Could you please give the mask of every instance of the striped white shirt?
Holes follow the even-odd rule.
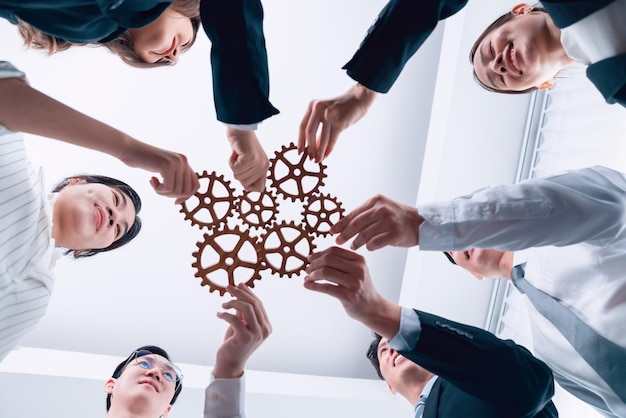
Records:
[[[18,346],[23,336],[35,326],[45,313],[50,297],[54,281],[51,269],[55,252],[54,241],[51,237],[51,205],[44,190],[44,183],[39,172],[32,167],[26,153],[22,134],[9,131],[0,124],[0,361],[4,358],[10,350]],[[16,70],[9,64],[0,61],[0,78],[16,77]]]

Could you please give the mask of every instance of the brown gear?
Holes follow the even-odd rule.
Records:
[[[279,206],[275,194],[266,189],[262,192],[254,192],[244,191],[242,195],[236,200],[237,216],[246,224],[255,228],[265,228],[270,226],[275,221]]]
[[[198,251],[191,254],[197,259],[192,265],[197,271],[194,275],[202,279],[201,286],[209,286],[210,292],[217,291],[223,296],[227,284],[234,285],[243,282],[249,287],[254,287],[254,281],[261,278],[259,272],[264,268],[262,260],[263,247],[256,238],[249,235],[246,231],[242,231],[237,227],[231,229],[227,227],[211,231],[211,235],[204,233],[204,241],[197,243]],[[222,279],[223,284],[217,283],[218,279]]]
[[[302,213],[303,217],[303,223],[306,230],[310,233],[324,237],[330,234],[330,228],[343,217],[344,210],[341,203],[336,198],[329,195],[320,194],[316,194],[309,197]]]
[[[198,175],[201,187],[194,195],[181,204],[181,208],[180,212],[185,214],[185,219],[190,220],[192,225],[196,225],[202,228],[212,229],[224,223],[228,217],[232,215],[235,204],[234,190],[230,185],[230,181],[224,179],[223,175],[217,175],[215,171],[210,174],[205,170],[202,175]]]
[[[265,232],[261,237],[261,244],[263,248],[262,254],[265,268],[269,268],[273,273],[290,277],[294,274],[300,273],[306,266],[308,256],[312,253],[315,248],[312,236],[301,226],[297,225],[292,221],[288,223],[283,220],[280,224],[276,224]],[[294,258],[296,261],[296,266],[288,265]],[[286,237],[290,234],[291,238]]]
[[[296,145],[292,142],[289,147],[283,146],[281,151],[276,151],[274,158],[270,159],[270,171],[268,177],[271,181],[274,188],[286,199],[291,199],[292,202],[297,199],[304,201],[306,197],[312,193],[318,192],[319,188],[324,185],[323,179],[327,176],[324,172],[326,166],[321,163],[314,163],[307,159],[307,154],[298,155]]]

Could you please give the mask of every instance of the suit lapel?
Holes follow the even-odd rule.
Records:
[[[442,378],[438,378],[434,384],[429,395],[424,408],[423,418],[437,418],[437,413],[439,405],[440,399]]]

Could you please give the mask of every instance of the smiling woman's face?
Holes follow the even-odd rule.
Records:
[[[131,228],[135,221],[136,212],[133,204],[128,195],[113,187],[98,183],[86,183],[82,180],[70,178],[70,184],[59,192],[53,208],[53,224],[52,237],[56,240],[56,245],[76,250],[98,249],[107,247],[120,238]]]
[[[132,40],[132,47],[135,53],[146,63],[168,62],[176,62],[180,54],[184,52],[191,44],[194,38],[194,30],[191,20],[183,15],[168,8],[155,20],[149,24],[140,28],[128,30]]]
[[[554,25],[548,14],[543,12],[532,12],[524,8],[513,9],[514,16],[512,19],[487,34],[479,44],[473,59],[474,70],[479,81],[486,86],[498,91],[522,91],[533,87],[540,88],[550,87],[551,81],[559,70],[564,66],[559,53],[564,53],[560,40],[560,32]]]

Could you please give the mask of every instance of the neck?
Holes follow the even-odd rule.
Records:
[[[415,405],[419,402],[421,394],[429,380],[435,375],[429,372],[424,371],[424,373],[420,375],[420,378],[413,381],[398,389],[397,393],[401,394],[405,399],[411,403],[411,405]]]
[[[512,251],[505,252],[500,260],[499,266],[500,270],[500,277],[506,279],[511,280],[511,272],[514,266],[514,252]]]
[[[556,26],[551,18],[547,18],[546,21],[546,29],[550,35],[551,42],[548,44],[549,49],[549,53],[552,60],[559,65],[560,69],[562,69],[574,63],[574,60],[568,56],[561,42],[561,29]]]

